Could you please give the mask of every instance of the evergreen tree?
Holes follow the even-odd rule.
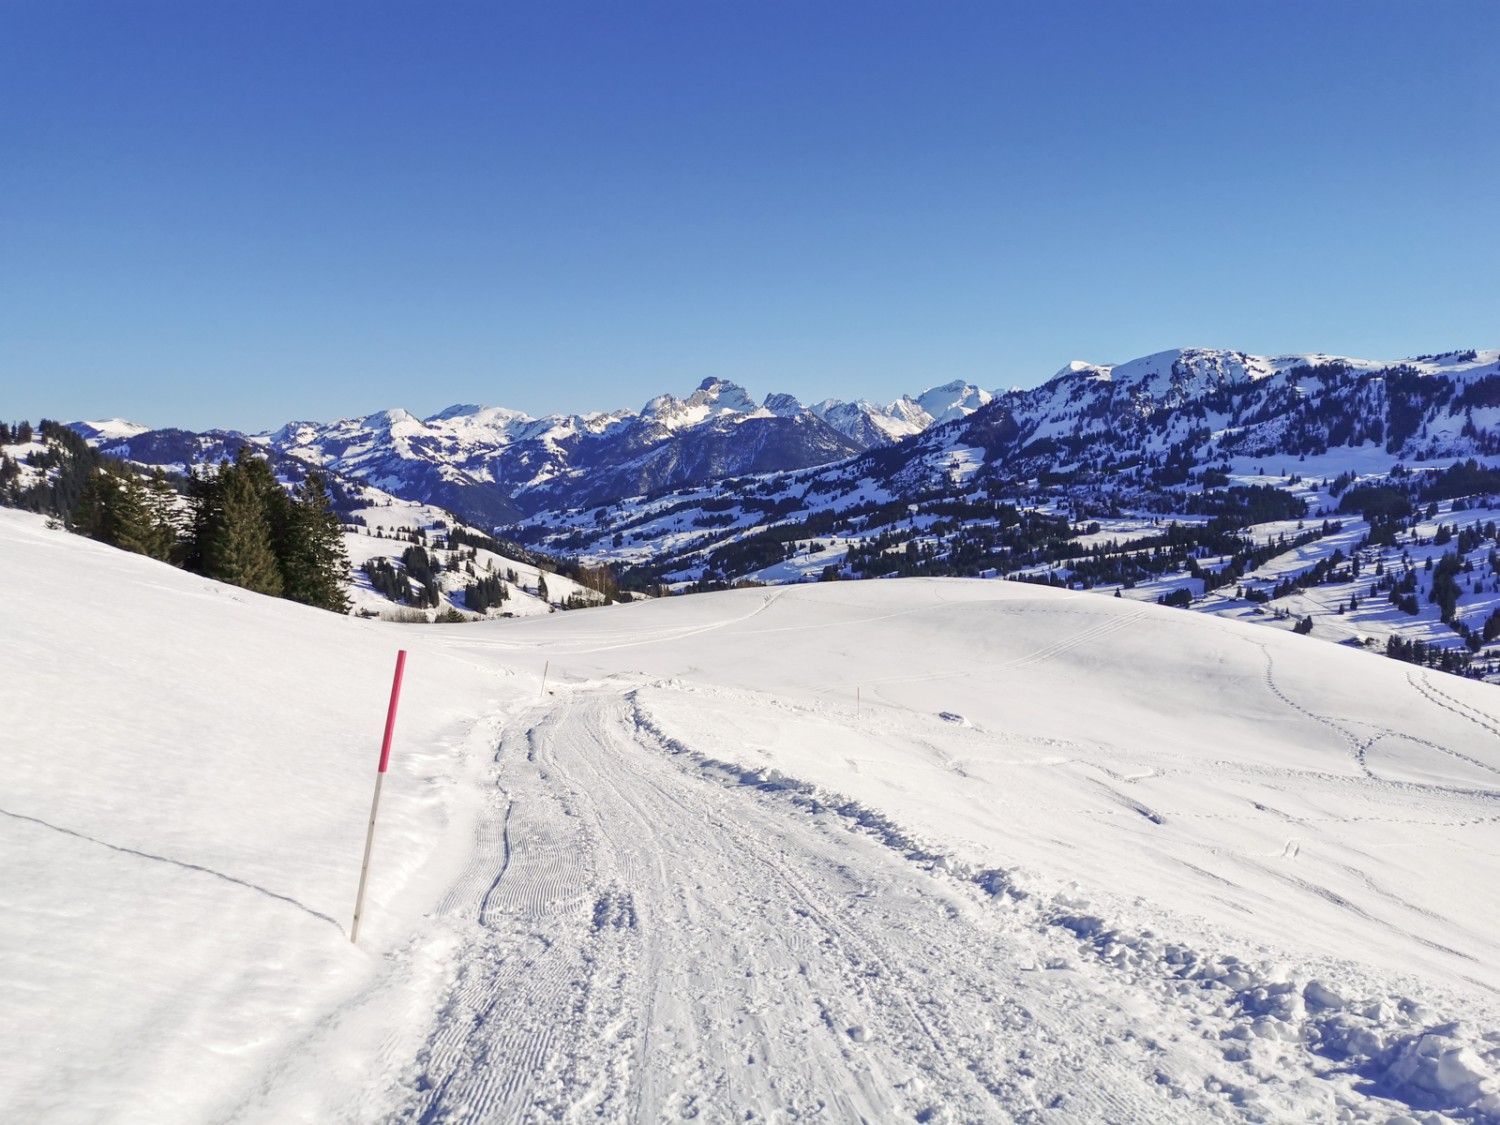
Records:
[[[177,493],[159,465],[153,470],[150,482],[147,487],[145,503],[149,525],[146,554],[163,561],[177,561],[180,536],[177,513]]]
[[[371,584],[372,588],[391,601],[410,603],[413,594],[408,577],[404,571],[397,570],[386,557],[377,557],[365,562],[362,567]]]
[[[472,611],[483,613],[489,609],[502,605],[508,598],[508,593],[502,581],[496,575],[487,575],[465,586],[465,605]]]
[[[402,560],[409,578],[421,584],[422,590],[421,595],[413,594],[409,601],[420,607],[437,607],[441,602],[441,591],[437,576],[441,569],[441,563],[434,557],[429,555],[425,547],[417,543],[403,550]]]
[[[89,473],[73,514],[72,529],[80,534],[107,542],[109,514],[102,471],[96,468]]]
[[[295,501],[290,507],[290,520],[282,564],[286,596],[296,601],[338,613],[347,613],[350,606],[346,591],[350,576],[350,566],[344,543],[342,526],[332,510],[324,482],[320,474],[310,473],[296,491]]]
[[[242,457],[234,464],[224,461],[210,479],[202,501],[199,523],[200,538],[197,551],[204,575],[261,593],[279,597],[283,588],[281,570],[273,547],[271,526],[266,514],[264,497],[252,474],[243,470],[246,459]]]
[[[350,605],[346,591],[351,573],[340,524],[332,508],[324,478],[310,473],[293,496],[289,496],[266,461],[243,446],[233,464],[223,460],[217,469],[190,477],[189,492],[193,515],[191,535],[177,551],[188,568],[217,579],[339,613],[347,612]],[[176,522],[172,515],[171,486],[165,478],[153,483],[152,509],[161,516],[156,526],[162,541],[176,541]]]
[[[111,471],[107,474],[114,482],[115,529],[112,545],[131,552],[149,555],[152,533],[146,490],[140,479],[134,472],[122,467]]]
[[[189,470],[186,493],[188,498],[189,512],[188,534],[184,546],[182,564],[186,570],[207,575],[206,548],[215,526],[220,518],[216,471],[208,466],[200,470],[194,468]]]
[[[109,463],[101,468],[95,468],[86,476],[73,516],[73,527],[77,532],[113,546],[137,553],[147,553],[150,527],[143,486],[133,473],[115,463]]]
[[[271,546],[281,572],[283,588],[289,590],[291,585],[287,563],[301,551],[297,542],[299,530],[296,526],[292,500],[283,486],[279,483],[269,461],[255,454],[247,444],[241,447],[236,455],[235,469],[242,474],[259,499],[262,511],[269,533]]]

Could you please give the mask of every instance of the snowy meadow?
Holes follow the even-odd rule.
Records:
[[[336,616],[224,586],[0,510],[0,573],[6,605],[0,701],[8,732],[0,813],[3,872],[0,1116],[13,1121],[1046,1121],[1500,1121],[1500,908],[1491,889],[1500,839],[1500,698],[1490,686],[1236,620],[1025,584],[921,578],[754,589],[462,625],[405,626]],[[359,945],[347,937],[391,669],[398,648],[411,653]]]

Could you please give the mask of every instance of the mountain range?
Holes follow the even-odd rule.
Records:
[[[142,463],[181,467],[218,458],[247,442],[367,482],[407,498],[443,506],[473,521],[494,527],[544,508],[595,504],[625,496],[744,475],[798,469],[837,461],[966,417],[993,400],[991,393],[959,380],[885,405],[829,399],[810,407],[788,394],[771,394],[759,403],[734,382],[710,378],[684,399],[667,393],[653,398],[639,410],[534,417],[503,407],[454,405],[424,420],[398,408],[327,423],[293,421],[273,432],[251,435],[223,429],[197,433],[175,429],[151,430],[117,420],[74,426],[104,451]]]
[[[1500,350],[1458,350],[1399,360],[1368,360],[1316,352],[1270,357],[1229,350],[1183,348],[1113,365],[1071,363],[1038,387],[995,394],[958,382],[884,406],[826,401],[809,407],[784,394],[757,401],[737,385],[709,379],[688,397],[658,396],[638,411],[534,418],[506,409],[458,405],[425,420],[397,410],[328,424],[295,423],[262,435],[152,431],[118,420],[73,425],[97,447],[142,463],[181,467],[252,447],[264,450],[289,482],[316,466],[333,472],[341,517],[361,551],[392,558],[386,505],[406,504],[428,516],[402,515],[400,537],[442,536],[453,548],[445,508],[483,528],[462,535],[527,564],[548,558],[589,589],[643,593],[886,576],[1010,577],[1240,617],[1385,652],[1405,661],[1500,680],[1500,473],[1483,462],[1500,452]],[[18,471],[34,477],[48,463],[44,451],[30,451]],[[436,596],[461,598],[465,611],[485,612],[456,586]],[[516,588],[549,607],[537,583]],[[518,595],[510,613],[533,607]],[[430,594],[422,574],[406,576]]]
[[[1317,354],[1265,357],[1225,350],[1178,349],[1116,365],[1070,364],[1039,388],[1002,393],[974,412],[830,464],[770,476],[740,477],[591,507],[577,504],[534,512],[510,533],[531,547],[651,570],[663,582],[780,581],[819,576],[867,577],[888,573],[1032,573],[1040,561],[1058,567],[1077,528],[1098,517],[1170,518],[1200,524],[1215,516],[1239,528],[1307,513],[1338,512],[1352,483],[1399,477],[1409,505],[1427,488],[1408,472],[1500,453],[1500,350],[1463,350],[1393,362]],[[1134,583],[1148,572],[1116,568],[1088,579],[1077,562],[1051,574],[1055,581]],[[792,565],[786,552],[815,540],[827,548],[812,569]],[[995,520],[1021,520],[1026,532],[996,530]],[[898,566],[890,554],[898,545],[917,553]],[[1305,478],[1323,477],[1315,491]]]
[[[1221,349],[1178,348],[1113,366],[1072,362],[1039,387],[994,393],[958,380],[887,404],[827,400],[810,406],[785,393],[757,400],[735,383],[708,378],[689,396],[659,395],[638,410],[535,416],[502,407],[456,405],[424,419],[397,408],[331,422],[296,421],[271,432],[148,430],[119,422],[75,424],[99,448],[141,463],[179,466],[215,459],[247,442],[424,503],[447,507],[470,521],[493,528],[548,513],[584,510],[628,497],[758,475],[840,465],[854,457],[870,458],[875,475],[898,489],[941,475],[952,450],[975,450],[972,461],[991,482],[1068,479],[1072,485],[1101,484],[1113,492],[1182,486],[1195,466],[1239,457],[1296,458],[1340,448],[1366,450],[1389,463],[1447,456],[1490,455],[1500,450],[1500,352],[1464,350],[1400,360],[1369,360],[1315,353],[1268,357]]]

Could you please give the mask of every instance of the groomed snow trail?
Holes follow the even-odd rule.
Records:
[[[1098,1003],[1098,981],[1050,956],[1077,944],[1072,933],[1029,925],[1007,914],[1006,900],[922,870],[829,813],[809,812],[777,793],[721,784],[665,750],[620,688],[598,683],[566,692],[518,721],[504,737],[497,759],[501,804],[470,869],[440,908],[446,922],[465,934],[457,975],[424,1049],[406,1075],[406,1101],[389,1119],[419,1122],[738,1120],[805,1121],[1193,1121],[1242,1118],[1220,1055],[1189,1024],[1192,1010],[1146,991],[1127,1005]]]

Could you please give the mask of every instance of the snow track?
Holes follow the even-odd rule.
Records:
[[[663,750],[618,691],[585,687],[523,718],[505,737],[498,756],[502,830],[485,829],[475,859],[443,904],[446,920],[464,934],[456,976],[394,1120],[418,1122],[726,1119],[971,1121],[1057,1114],[1056,1120],[1188,1120],[1214,1116],[1214,1100],[1170,1108],[1141,1081],[1163,1049],[1121,1039],[1105,1050],[1099,1018],[1071,1009],[1077,974],[1045,972],[1027,950],[1019,966],[1010,925],[988,896],[923,872],[877,842],[753,787],[719,785]]]
[[[1108,924],[1079,902],[1029,899],[998,878],[975,877],[911,848],[893,824],[792,779],[741,772],[666,736],[628,688],[610,680],[580,684],[515,717],[498,748],[495,808],[479,826],[474,859],[442,902],[438,922],[456,934],[455,973],[416,1061],[405,1069],[404,1092],[381,1099],[385,1120],[417,1123],[686,1120],[1171,1122],[1278,1119],[1293,1106],[1350,1121],[1384,1120],[1402,1104],[1375,1095],[1379,1057],[1342,1044],[1369,1021],[1304,1005],[1297,987],[1233,957],[1214,957]],[[1407,1050],[1407,1040],[1391,1035],[1387,1055]],[[1332,894],[1284,870],[1275,876]]]

